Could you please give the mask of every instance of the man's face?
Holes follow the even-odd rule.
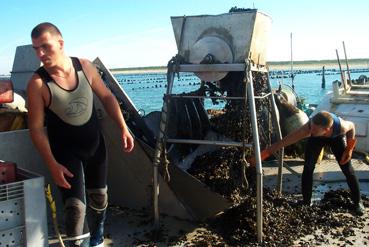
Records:
[[[63,41],[60,35],[53,35],[48,32],[46,32],[37,38],[33,39],[32,40],[32,44],[36,54],[45,67],[51,67],[55,65],[55,63],[61,55],[62,53],[63,45]]]
[[[330,127],[325,128],[319,125],[317,125],[313,123],[311,123],[311,135],[314,136],[324,136],[329,132],[330,128]]]

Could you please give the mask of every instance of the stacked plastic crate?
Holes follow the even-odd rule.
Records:
[[[48,246],[48,237],[46,211],[46,205],[44,193],[44,178],[33,173],[17,168],[14,163],[0,161],[0,246],[33,246],[37,247]]]

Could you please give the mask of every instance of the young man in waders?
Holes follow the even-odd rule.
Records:
[[[43,64],[34,74],[27,86],[29,126],[31,137],[47,166],[55,183],[60,189],[64,205],[66,237],[65,242],[68,246],[79,246],[83,247],[96,246],[103,246],[103,233],[106,210],[108,204],[107,187],[107,160],[104,140],[93,103],[93,92],[100,99],[107,112],[120,129],[123,149],[126,153],[132,151],[134,142],[125,122],[119,105],[116,99],[104,84],[95,66],[88,60],[67,56],[64,50],[64,41],[62,35],[57,27],[50,23],[41,23],[33,29],[31,35],[33,48]],[[47,127],[47,132],[44,131],[44,120]],[[87,210],[89,223],[85,218]]]
[[[354,208],[357,215],[363,215],[365,210],[361,200],[359,185],[358,181],[351,163],[351,156],[356,143],[355,134],[355,127],[353,122],[344,120],[331,113],[325,111],[321,111],[315,115],[304,125],[288,135],[281,140],[271,145],[261,152],[261,160],[265,159],[283,147],[293,144],[304,138],[308,138],[305,150],[305,161],[302,176],[301,186],[302,186],[303,203],[307,205],[311,204],[313,180],[313,174],[317,160],[321,151],[324,146],[329,146],[346,178],[349,187],[351,192],[351,197],[354,204]],[[251,163],[256,163],[253,159]]]

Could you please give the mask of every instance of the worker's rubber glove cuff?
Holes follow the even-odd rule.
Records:
[[[266,149],[264,150],[260,153],[261,161],[262,161],[268,158],[271,154],[272,153],[268,150],[270,149]],[[250,160],[250,164],[251,166],[255,166],[256,162],[255,156],[254,158],[253,156]]]
[[[342,165],[346,164],[351,158],[353,150],[356,144],[356,139],[348,139],[347,141],[347,145],[342,155],[341,159],[339,163]]]
[[[346,149],[348,149],[352,151],[355,147],[357,141],[355,140],[357,139],[348,139],[347,141],[347,145]]]
[[[271,154],[271,152],[267,149],[263,150],[260,154],[261,158],[261,161],[263,161],[268,158]]]

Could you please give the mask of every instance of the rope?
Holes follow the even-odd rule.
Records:
[[[65,247],[64,243],[62,239],[58,225],[56,213],[56,205],[55,201],[52,196],[50,184],[49,183],[45,189],[46,197],[48,200],[51,212],[53,224],[54,229],[60,243],[61,247]]]
[[[177,74],[178,81],[180,79],[179,72],[179,68],[180,64],[184,61],[183,57],[180,55],[178,54],[176,55],[170,59],[167,65],[168,70],[167,73],[167,80],[168,82],[170,78],[169,77],[171,73],[173,73]]]
[[[242,162],[242,166],[241,170],[242,172],[242,177],[243,181],[242,186],[247,190],[249,187],[249,185],[246,174],[246,169],[247,169],[249,165],[246,159],[245,154],[246,150],[245,152],[245,147],[243,147],[244,151],[243,149]]]
[[[164,114],[165,121],[165,125],[164,129],[159,129],[162,133],[163,137],[159,146],[160,151],[160,159],[163,165],[164,171],[164,179],[168,182],[170,181],[169,164],[170,163],[167,157],[168,151],[167,153],[166,142],[165,140],[167,139],[166,135],[168,122],[168,113],[169,109],[168,108],[170,99],[168,94],[169,92],[169,88],[171,87],[169,83],[172,79],[171,77],[172,73],[176,73],[179,81],[180,78],[179,73],[179,68],[180,64],[184,61],[183,57],[178,54],[177,55],[173,57],[169,61],[167,67],[168,68],[167,73],[167,94],[164,95],[164,98],[165,112],[163,108],[162,113],[163,114]],[[184,21],[182,25],[181,36],[180,40],[182,40],[182,34],[186,18],[184,16]]]
[[[169,182],[170,181],[169,164],[170,163],[168,159],[167,158],[167,150],[165,142],[162,142],[162,150],[163,150],[161,159],[163,164],[164,170],[164,177],[165,181]]]
[[[244,84],[244,91],[245,89],[244,98],[244,103],[243,122],[243,137],[242,146],[243,144],[242,151],[243,149],[242,156],[242,165],[241,169],[242,175],[242,186],[247,190],[249,187],[249,185],[246,174],[246,171],[249,165],[246,159],[246,117],[247,97],[247,85],[246,87],[247,82],[246,78],[246,74],[245,73]]]

